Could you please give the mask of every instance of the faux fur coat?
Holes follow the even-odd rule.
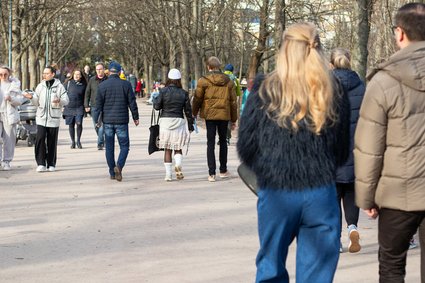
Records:
[[[252,92],[249,97],[240,120],[239,135],[237,145],[237,150],[240,158],[256,175],[259,188],[297,190],[301,190],[323,186],[335,183],[336,166],[344,162],[348,155],[349,143],[349,133],[350,113],[348,97],[345,95],[335,78],[335,104],[338,119],[335,123],[331,123],[321,131],[319,136],[305,127],[304,121],[300,121],[298,130],[280,127],[276,122],[268,117],[265,110],[268,103],[263,101],[257,92],[265,76],[258,76],[255,81]]]

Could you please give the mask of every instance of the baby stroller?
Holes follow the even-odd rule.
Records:
[[[33,105],[29,99],[26,99],[18,108],[20,116],[20,121],[17,126],[16,132],[16,143],[18,143],[18,140],[27,140],[28,147],[33,146],[35,143],[37,130],[37,126],[35,121],[36,115],[37,107]],[[24,92],[32,93],[32,90],[25,90]]]

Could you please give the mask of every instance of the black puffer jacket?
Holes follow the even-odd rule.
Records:
[[[190,131],[193,131],[193,119],[192,110],[188,93],[184,90],[174,85],[168,85],[170,86],[161,89],[159,94],[154,100],[154,108],[157,110],[162,110],[161,117],[171,117],[184,118],[183,111],[184,111],[186,118],[188,122],[188,127]]]
[[[65,89],[67,90],[69,99],[69,104],[64,107],[64,110],[63,115],[67,116],[70,115],[70,116],[77,115],[83,115],[84,113],[84,98],[85,94],[86,84],[81,82],[76,82],[76,81],[72,79],[65,83]]]
[[[124,80],[121,80],[117,74],[111,74],[106,81],[99,84],[96,99],[96,106],[103,114],[103,123],[108,124],[128,124],[129,120],[129,116],[128,109],[130,109],[134,121],[139,119],[138,109],[135,96],[130,83]]]
[[[338,89],[335,94],[336,109],[339,120],[332,126],[328,126],[318,135],[307,129],[302,121],[298,124],[300,128],[296,131],[278,126],[276,122],[270,119],[264,109],[269,102],[264,102],[259,95],[258,90],[263,78],[257,78],[240,119],[239,135],[237,145],[237,149],[240,159],[256,174],[259,187],[271,189],[302,190],[329,185],[335,183],[335,173],[337,164],[342,164],[346,159],[348,154],[349,130],[349,105],[348,98]]]
[[[337,170],[336,181],[340,183],[352,183],[355,181],[354,168],[354,158],[353,154],[354,144],[354,136],[357,123],[359,117],[359,113],[365,91],[365,85],[356,72],[346,69],[335,69],[333,72],[335,76],[339,79],[344,91],[347,95],[349,99],[351,112],[350,119],[350,134],[349,155],[347,161],[341,166],[339,166]]]

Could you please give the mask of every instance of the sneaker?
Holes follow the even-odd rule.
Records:
[[[6,161],[2,163],[2,166],[3,170],[8,171],[12,170],[11,169],[11,166],[9,162],[10,161]]]
[[[418,247],[417,243],[416,243],[414,238],[412,237],[409,244],[409,250],[412,249],[414,249]]]
[[[104,146],[101,144],[100,143],[97,147],[98,150],[103,150]]]
[[[46,172],[47,171],[46,166],[40,165],[36,168],[36,172]]]
[[[110,179],[113,180],[115,180],[116,179],[114,175],[110,175]]]
[[[350,241],[348,247],[348,251],[351,253],[355,253],[360,251],[361,249],[361,245],[360,247],[359,240],[360,238],[357,229],[354,228],[350,230],[349,235],[349,239]]]
[[[55,172],[56,170],[54,166],[49,166],[48,171],[51,172]]]
[[[172,181],[172,176],[170,175],[166,175],[164,179],[164,180],[168,182]]]
[[[175,166],[176,177],[179,181],[180,180],[184,178],[184,176],[182,172],[182,167],[180,166]]]
[[[229,178],[231,176],[229,172],[227,171],[223,173],[221,173],[219,174],[220,178],[224,178],[222,179],[226,178]]]
[[[216,181],[215,176],[216,175],[209,175],[208,177],[208,181],[211,182],[215,182]]]
[[[122,182],[122,170],[117,166],[115,166],[114,169],[115,175],[115,179],[120,182],[121,180]]]

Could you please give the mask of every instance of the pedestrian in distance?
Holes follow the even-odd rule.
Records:
[[[83,119],[85,111],[84,106],[84,98],[87,84],[85,78],[82,74],[81,70],[75,69],[72,74],[72,79],[65,81],[64,87],[67,91],[69,99],[69,103],[64,107],[63,116],[65,120],[65,124],[69,126],[69,133],[71,141],[71,148],[73,149],[77,147],[82,150],[81,137],[83,129]],[[77,134],[77,139],[75,139],[75,134]]]
[[[337,165],[342,164],[348,156],[349,130],[349,103],[336,78],[333,77],[322,49],[317,28],[312,23],[297,23],[287,27],[283,34],[282,43],[276,59],[276,70],[265,77],[257,77],[247,101],[240,122],[237,150],[241,160],[255,173],[259,187],[257,207],[260,248],[256,261],[257,268],[256,282],[289,282],[289,277],[285,262],[290,244],[297,238],[296,264],[296,282],[315,282],[328,283],[332,282],[339,257],[340,222],[335,181],[335,173]]]
[[[216,182],[215,136],[218,131],[219,139],[219,162],[220,160],[219,175],[222,178],[228,178],[230,175],[227,168],[227,157],[228,153],[227,136],[227,129],[229,121],[231,121],[231,127],[233,131],[236,127],[237,115],[237,101],[234,82],[226,75],[220,71],[221,63],[219,59],[213,56],[207,60],[207,67],[208,73],[198,80],[193,100],[193,113],[195,118],[200,113],[201,118],[205,118],[207,133],[207,151],[208,173],[208,182]]]
[[[365,85],[356,72],[351,69],[351,56],[348,50],[341,48],[337,48],[331,51],[330,61],[333,73],[338,79],[342,86],[343,90],[349,98],[350,104],[350,132],[349,155],[347,161],[342,165],[337,168],[336,177],[336,183],[340,214],[342,215],[341,200],[343,205],[349,242],[348,249],[349,253],[354,253],[360,251],[361,247],[360,242],[360,238],[357,226],[359,217],[359,209],[355,203],[354,180],[355,182],[354,167],[354,157],[352,152],[354,148],[354,134],[359,115],[360,106],[361,106],[365,90]],[[342,242],[340,245],[340,252],[343,252]],[[342,228],[342,219],[341,226]]]
[[[235,90],[238,101],[239,100],[242,98],[242,91],[240,83],[238,78],[233,74],[234,68],[235,67],[231,64],[227,64],[224,69],[224,74],[226,74],[232,80],[235,85]],[[232,137],[232,126],[231,122],[229,122],[227,132],[227,144],[230,145],[230,141]],[[237,102],[237,105],[240,105],[240,102]]]
[[[160,89],[159,95],[153,101],[153,106],[155,110],[161,110],[159,122],[160,127],[159,142],[159,148],[164,150],[165,181],[172,181],[172,156],[173,150],[175,163],[174,170],[178,181],[184,178],[182,170],[182,161],[183,157],[182,152],[183,146],[186,145],[189,133],[194,131],[192,111],[188,92],[182,88],[180,71],[176,69],[171,69],[168,74],[168,78],[164,88]]]
[[[112,61],[109,65],[110,74],[107,80],[98,85],[96,100],[96,105],[100,113],[105,135],[105,155],[109,170],[110,179],[114,179],[118,181],[122,181],[122,171],[126,162],[130,147],[129,131],[128,127],[129,119],[129,109],[135,125],[139,126],[139,114],[135,95],[129,82],[125,80],[120,79],[119,75],[121,68],[119,63]],[[115,160],[115,136],[117,137],[120,149],[120,152],[117,160]]]
[[[62,117],[62,108],[70,102],[66,91],[60,80],[55,78],[56,71],[54,67],[49,66],[43,69],[43,81],[38,84],[34,93],[24,93],[25,98],[31,99],[32,105],[37,106],[36,119],[37,129],[35,145],[35,158],[38,165],[36,169],[37,172],[43,172],[47,171],[52,172],[56,171],[57,150],[57,146],[60,121]]]
[[[380,283],[397,282],[404,282],[407,253],[411,239],[418,229],[421,249],[421,282],[425,282],[425,221],[425,78],[425,3],[409,3],[400,7],[396,13],[392,29],[398,50],[386,61],[382,63],[367,76],[368,82],[355,135],[355,151],[354,149],[356,179],[355,183],[356,203],[370,218],[378,218],[379,266],[379,279]]]
[[[95,65],[96,75],[91,78],[88,82],[85,92],[84,106],[87,113],[90,113],[93,121],[93,124],[97,134],[97,146],[98,150],[103,150],[104,146],[104,130],[103,125],[99,125],[99,127],[96,127],[97,122],[98,123],[100,112],[96,105],[96,101],[97,91],[99,84],[107,79],[105,72],[105,67],[103,63],[99,62]]]
[[[12,71],[7,65],[0,65],[0,138],[2,139],[2,143],[0,143],[0,152],[1,168],[6,171],[11,170],[11,161],[13,160],[14,156],[16,140],[16,127],[20,120],[19,111],[18,113],[17,107],[23,103],[23,98],[21,94],[20,83],[18,79],[12,77]]]

